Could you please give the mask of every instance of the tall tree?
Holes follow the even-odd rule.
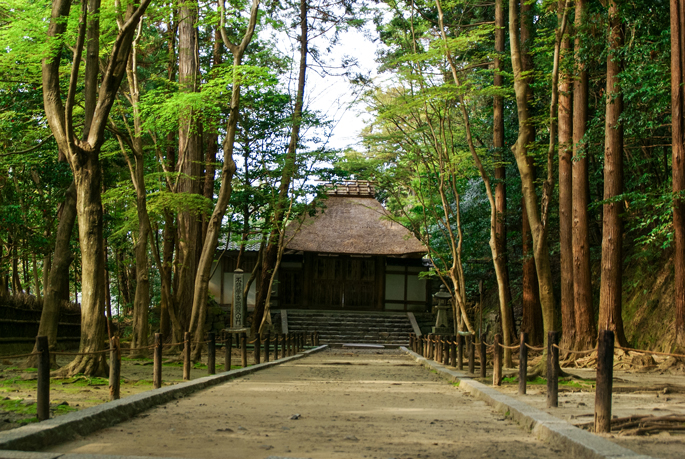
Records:
[[[573,216],[572,229],[573,263],[573,297],[575,321],[575,344],[577,349],[584,350],[594,347],[596,336],[596,327],[592,300],[588,209],[589,201],[589,180],[587,150],[584,140],[588,117],[588,75],[584,61],[582,34],[587,5],[587,0],[576,0],[575,13],[575,37],[574,46],[575,76],[573,92],[573,131],[572,196]]]
[[[562,38],[561,49],[563,63],[560,77],[558,117],[559,131],[558,137],[559,149],[559,176],[558,180],[559,198],[559,232],[560,254],[561,296],[562,342],[564,348],[573,348],[575,344],[575,324],[573,278],[572,218],[573,205],[572,169],[573,137],[572,76],[569,70],[566,57],[571,56],[571,45],[570,34],[566,33]],[[558,16],[563,15],[565,0],[560,0],[558,6]]]
[[[533,254],[532,239],[525,197],[522,197],[521,208],[522,229],[521,230],[523,263],[522,270],[522,331],[527,333],[532,344],[539,344],[543,342],[544,327],[541,306],[537,271]],[[535,69],[531,50],[533,46],[534,36],[534,3],[526,1],[521,1],[521,24],[520,28],[521,60],[522,71],[525,75],[526,87],[526,99],[529,109],[533,111],[534,93],[533,86]],[[526,159],[533,181],[535,181],[535,166],[532,154],[527,154]],[[534,142],[536,133],[532,120],[529,124],[529,142]]]
[[[510,302],[511,298],[508,288],[508,282],[506,259],[500,251],[497,232],[497,206],[489,175],[485,169],[475,147],[471,130],[471,124],[466,101],[461,89],[462,85],[458,74],[458,70],[451,53],[448,43],[443,20],[443,13],[440,0],[435,0],[438,11],[438,23],[445,48],[445,52],[451,71],[453,80],[459,92],[458,98],[464,125],[468,147],[486,189],[486,193],[490,206],[490,239],[489,243],[493,260],[498,287],[498,293],[502,330],[505,345],[511,346],[515,333],[512,310]],[[505,365],[511,368],[512,364],[511,352],[509,349],[505,349]]]
[[[604,173],[604,195],[602,237],[602,250],[599,318],[599,330],[614,330],[616,342],[622,346],[628,346],[623,329],[622,308],[622,280],[623,264],[622,255],[623,227],[621,214],[623,201],[615,199],[623,193],[623,127],[619,119],[623,110],[623,97],[619,84],[619,75],[622,67],[620,54],[624,38],[623,26],[616,0],[609,0],[608,11],[608,43],[606,85],[605,144]]]
[[[73,255],[70,246],[71,237],[76,218],[76,192],[75,185],[73,181],[65,193],[65,198],[58,210],[59,221],[52,260],[48,280],[45,284],[43,307],[37,336],[47,336],[49,348],[54,349],[56,345],[60,312],[62,304],[69,300],[69,268],[73,259]],[[27,367],[37,368],[38,356],[32,355],[27,360]],[[51,353],[51,367],[56,368],[56,357]],[[34,352],[38,352],[37,343],[34,347]],[[45,271],[48,267],[44,266]]]
[[[676,345],[679,350],[685,349],[685,200],[682,195],[685,190],[685,100],[683,94],[685,82],[685,0],[670,0],[671,47],[671,99],[672,121],[672,190],[674,195],[673,202],[673,224],[675,235],[675,254],[674,258],[675,276],[675,318]]]
[[[240,108],[241,75],[239,69],[246,50],[253,37],[259,11],[259,0],[253,0],[248,25],[240,43],[236,44],[232,42],[226,27],[226,13],[223,0],[221,0],[220,5],[221,22],[219,27],[224,45],[229,49],[233,57],[233,73],[230,108],[223,145],[224,154],[221,178],[221,184],[217,201],[207,225],[207,231],[198,265],[198,271],[194,287],[190,329],[194,339],[193,360],[199,360],[204,339],[204,330],[207,313],[207,302],[209,281],[211,276],[211,268],[217,246],[220,228],[231,197],[233,176],[236,170],[233,154]]]
[[[531,140],[530,111],[527,93],[528,82],[523,78],[522,55],[521,43],[518,34],[518,5],[516,0],[509,0],[509,22],[511,57],[514,80],[514,87],[518,112],[519,131],[516,143],[512,148],[522,180],[522,192],[525,203],[532,236],[533,252],[537,273],[545,334],[544,338],[546,344],[547,337],[546,332],[553,330],[555,326],[555,301],[553,293],[553,284],[548,244],[548,227],[549,205],[552,189],[554,144],[556,131],[555,120],[558,92],[558,69],[561,39],[564,32],[566,20],[566,5],[556,34],[552,78],[552,90],[550,108],[550,144],[547,154],[547,177],[543,185],[541,209],[537,207],[537,197],[532,169],[527,159],[529,146]]]
[[[99,93],[85,91],[86,98],[98,97],[96,102],[86,101],[84,106],[92,110],[92,114],[86,114],[86,118],[91,120],[90,124],[85,126],[79,139],[76,132],[74,110],[81,58],[88,28],[99,28],[97,19],[89,22],[89,12],[98,18],[100,6],[99,0],[82,1],[77,40],[75,45],[67,96],[63,103],[60,81],[60,66],[66,30],[69,22],[71,0],[53,0],[48,34],[52,52],[42,60],[43,94],[46,115],[52,132],[60,150],[66,157],[72,169],[76,186],[78,219],[82,260],[82,310],[80,352],[87,353],[101,350],[104,342],[105,323],[104,308],[105,291],[103,227],[102,219],[100,150],[105,138],[105,125],[125,71],[136,27],[151,0],[142,0],[137,7],[131,2],[125,13],[124,27],[120,30],[113,44],[103,73],[94,70],[85,72],[92,80],[85,85],[90,88],[100,82]],[[105,375],[107,368],[104,354],[78,355],[71,364],[63,369],[64,374],[72,375],[77,373]],[[100,67],[98,56],[86,56],[86,66]]]
[[[201,224],[196,208],[189,206],[178,213],[177,223],[178,237],[178,250],[175,264],[177,285],[174,302],[183,330],[189,330],[193,300],[192,296],[195,283],[197,267],[197,249],[201,241]],[[203,160],[198,115],[192,106],[185,106],[180,114],[178,136],[178,152],[176,170],[181,176],[176,187],[176,192],[197,195],[202,194],[201,185],[202,166]],[[191,94],[199,91],[199,53],[197,24],[198,20],[198,0],[182,1],[179,8],[178,33],[178,76],[180,91]]]
[[[503,290],[505,305],[509,311],[505,314],[511,317],[510,332],[512,339],[515,334],[512,306],[507,253],[507,240],[506,209],[507,202],[506,183],[506,170],[504,158],[505,148],[504,137],[504,97],[499,93],[493,97],[493,142],[495,166],[494,170],[495,188],[495,204],[496,216],[495,231],[498,257],[502,258],[503,267],[500,271],[498,282]],[[503,0],[495,0],[495,64],[494,85],[497,90],[501,90],[503,85],[502,66],[502,57],[505,50],[505,24]],[[510,365],[509,351],[505,360],[505,364]]]
[[[287,151],[277,196],[273,208],[272,224],[273,228],[269,236],[262,261],[260,286],[255,301],[255,307],[251,331],[254,335],[262,326],[268,293],[266,286],[270,284],[276,267],[281,229],[288,205],[288,195],[293,177],[296,172],[296,162],[304,102],[307,65],[307,59],[309,52],[309,40],[308,11],[309,5],[307,0],[300,0],[300,29],[299,42],[300,48],[297,90],[293,112],[291,136]]]

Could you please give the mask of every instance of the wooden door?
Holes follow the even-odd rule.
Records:
[[[342,265],[342,261],[340,257],[317,257],[316,262],[316,268],[314,273],[313,286],[313,305],[318,308],[329,309],[337,309],[342,308],[343,302],[343,284],[341,281],[343,272]]]
[[[372,258],[363,258],[351,257],[347,259],[344,283],[344,288],[343,307],[346,309],[375,309],[376,305],[376,299],[375,295],[376,291],[375,284],[376,279],[375,270],[375,260]]]
[[[376,264],[374,258],[361,258],[345,256],[331,257],[324,257],[318,256],[316,260],[312,289],[312,304],[313,308],[332,309],[338,309],[367,310],[376,308]]]

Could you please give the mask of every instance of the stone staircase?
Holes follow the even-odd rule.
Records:
[[[413,332],[411,323],[406,313],[366,313],[362,312],[314,311],[287,310],[287,324],[289,333],[318,331],[321,344],[378,344],[392,347],[409,344],[409,334]]]

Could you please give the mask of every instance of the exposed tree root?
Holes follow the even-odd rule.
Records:
[[[664,431],[678,431],[685,430],[685,416],[679,415],[656,416],[650,415],[634,415],[632,416],[612,419],[611,424],[611,431],[616,432],[623,436],[640,435],[647,435]],[[594,432],[594,421],[577,425],[577,426]]]
[[[88,376],[108,377],[109,373],[109,368],[104,354],[98,354],[96,355],[78,355],[70,364],[51,373],[52,377],[70,378],[78,374],[82,374]]]

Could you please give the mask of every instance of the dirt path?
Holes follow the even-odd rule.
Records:
[[[54,448],[50,451],[99,454],[204,458],[264,458],[270,456],[325,458],[479,458],[490,457],[525,458],[570,457],[535,439],[516,424],[493,412],[482,402],[475,400],[415,363],[411,358],[398,352],[382,352],[330,350],[200,392],[194,395],[151,410],[130,421]]]

